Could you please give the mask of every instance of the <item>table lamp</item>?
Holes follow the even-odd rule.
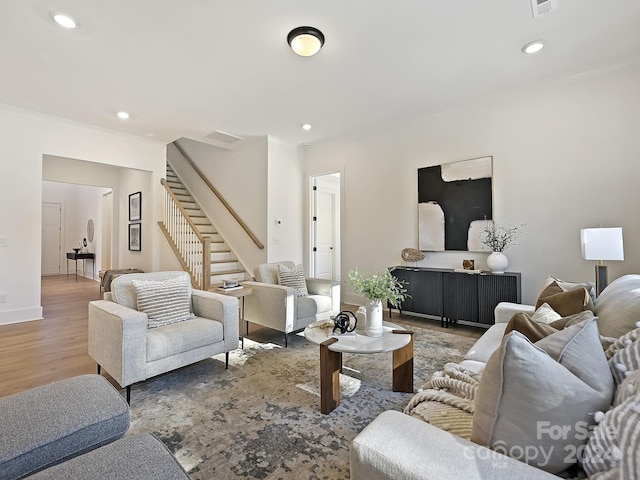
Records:
[[[596,291],[598,296],[607,285],[607,266],[603,264],[605,260],[609,261],[613,260],[618,261],[624,260],[622,227],[616,227],[614,228],[593,228],[581,229],[581,237],[582,255],[585,260],[598,260],[595,268],[596,274]]]

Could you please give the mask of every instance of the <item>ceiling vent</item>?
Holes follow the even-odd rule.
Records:
[[[209,134],[205,135],[205,139],[206,138],[226,143],[231,144],[244,140],[244,138],[228,133],[219,130],[215,130],[215,131]]]
[[[545,15],[551,12],[557,8],[557,0],[531,0],[532,10],[534,18]]]

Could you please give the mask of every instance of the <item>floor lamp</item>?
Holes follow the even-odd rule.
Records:
[[[596,274],[596,292],[598,296],[606,287],[608,283],[607,266],[603,264],[605,260],[610,261],[624,261],[622,227],[616,227],[614,228],[589,228],[581,230],[581,237],[582,255],[585,260],[596,260],[598,263],[595,268]]]

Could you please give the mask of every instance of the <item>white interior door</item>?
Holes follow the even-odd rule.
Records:
[[[312,275],[316,278],[332,280],[340,280],[339,256],[340,230],[339,224],[340,184],[339,174],[317,176],[312,179],[313,186],[312,193],[312,218],[311,253]]]
[[[316,269],[315,276],[317,278],[330,280],[334,278],[334,249],[335,239],[334,228],[335,220],[334,216],[335,212],[335,194],[330,192],[319,189],[316,192],[316,199],[315,242],[314,261]]]
[[[63,206],[59,203],[42,202],[42,236],[41,259],[41,275],[56,275],[60,274],[61,264],[61,221],[62,217],[61,212]]]

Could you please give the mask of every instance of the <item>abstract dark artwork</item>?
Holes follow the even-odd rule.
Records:
[[[442,251],[446,250],[465,251],[483,251],[480,241],[480,236],[488,221],[492,219],[492,156],[418,169],[419,249],[425,251]]]

